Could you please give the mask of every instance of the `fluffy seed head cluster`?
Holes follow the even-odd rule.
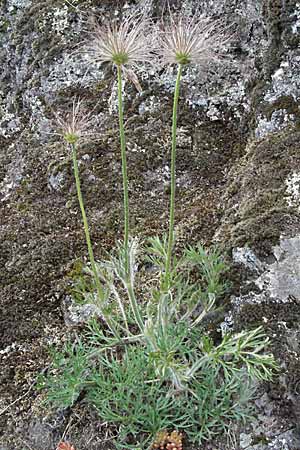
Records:
[[[87,114],[85,110],[83,109],[81,100],[75,99],[72,106],[72,110],[66,114],[62,117],[56,113],[55,116],[57,125],[60,130],[59,136],[62,136],[65,141],[70,144],[74,144],[88,135],[88,131],[90,127],[90,123],[91,113]]]
[[[179,17],[178,20],[171,15],[169,22],[163,24],[157,49],[163,64],[177,64],[186,65],[191,63],[204,66],[212,62],[217,63],[221,61],[224,57],[221,51],[229,39],[224,36],[224,29],[220,22],[212,22],[206,19],[195,16],[193,18],[185,17]]]
[[[109,62],[117,66],[134,66],[139,62],[153,62],[151,43],[148,36],[146,34],[146,30],[148,26],[148,22],[142,17],[134,15],[123,20],[119,25],[113,24],[109,24],[102,26],[95,24],[91,42],[87,46],[87,50],[91,58],[95,61],[100,63]]]

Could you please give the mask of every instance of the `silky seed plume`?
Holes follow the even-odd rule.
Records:
[[[168,23],[164,22],[159,37],[157,51],[161,58],[161,61],[163,65],[179,64],[183,65],[194,64],[205,66],[211,63],[219,63],[223,61],[225,55],[223,50],[230,37],[226,37],[224,27],[220,21],[211,21],[205,18],[200,18],[196,16],[192,18],[182,16],[177,19],[171,15]]]
[[[149,22],[141,16],[132,15],[124,19],[120,24],[110,23],[104,25],[94,24],[94,29],[91,35],[91,40],[87,45],[87,51],[91,59],[99,63],[109,62],[117,66],[135,67],[139,63],[153,63],[153,57],[150,33],[146,34]]]
[[[73,102],[71,111],[62,116],[55,112],[56,123],[59,130],[59,134],[64,140],[70,144],[74,144],[88,136],[89,134],[91,118],[91,114],[86,112],[86,111],[82,106],[82,100],[74,99]]]

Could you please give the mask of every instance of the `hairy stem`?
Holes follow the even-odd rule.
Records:
[[[80,207],[83,222],[86,241],[87,244],[89,257],[96,284],[98,295],[100,300],[104,299],[104,294],[97,272],[96,267],[93,250],[91,242],[90,234],[89,229],[84,203],[82,195],[80,179],[79,174],[76,149],[75,144],[71,144],[72,148],[73,166],[75,178],[78,199]]]
[[[126,287],[132,311],[134,315],[135,320],[139,328],[142,333],[144,332],[144,325],[140,311],[135,295],[133,287],[130,282],[126,285]]]
[[[104,290],[101,285],[96,266],[90,235],[88,223],[83,199],[82,195],[81,186],[78,167],[76,147],[75,144],[71,144],[72,151],[73,165],[75,179],[76,185],[77,195],[80,207],[83,223],[88,252],[92,270],[94,277],[96,285],[97,293],[101,305],[104,300],[105,296]],[[115,336],[119,337],[118,333],[108,317],[105,317],[107,324]]]
[[[119,121],[120,143],[121,147],[122,167],[123,186],[124,216],[124,237],[125,259],[125,267],[126,275],[128,276],[129,269],[128,264],[128,251],[129,229],[129,210],[128,187],[127,165],[126,156],[126,147],[124,126],[123,109],[122,86],[122,73],[121,66],[119,65],[117,66],[118,80],[118,99]]]
[[[174,238],[174,226],[175,204],[176,177],[176,160],[177,126],[177,115],[179,95],[181,77],[182,73],[182,66],[183,65],[179,64],[175,88],[174,97],[173,107],[172,126],[172,138],[171,161],[171,192],[170,201],[169,224],[168,245],[167,250],[167,254],[165,268],[165,278],[164,287],[168,290],[170,286],[171,272],[172,269],[171,264],[173,246]]]

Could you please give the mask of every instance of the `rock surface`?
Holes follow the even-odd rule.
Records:
[[[89,64],[85,55],[78,50],[89,26],[88,18],[94,13],[107,19],[135,10],[158,18],[166,7],[166,2],[154,0],[119,1],[103,0],[1,0],[0,5],[0,58],[3,66],[0,75],[0,351],[1,374],[0,395],[0,449],[28,448],[53,450],[62,437],[74,442],[79,450],[110,448],[101,441],[105,428],[89,410],[81,409],[54,413],[42,410],[39,397],[32,384],[38,373],[48,366],[47,345],[65,340],[70,331],[64,321],[61,306],[69,294],[70,284],[81,269],[81,261],[86,254],[69,153],[53,133],[53,110],[70,107],[74,95],[80,95],[94,112],[94,133],[79,149],[80,171],[97,258],[121,235],[122,189],[116,111],[116,86],[114,73],[110,68]],[[200,12],[211,17],[222,18],[237,31],[230,50],[232,61],[222,69],[204,74],[195,66],[184,73],[179,112],[177,184],[177,225],[178,245],[200,241],[207,245],[215,241],[220,243],[233,258],[232,324],[238,329],[263,323],[283,371],[274,384],[264,387],[256,421],[241,437],[240,446],[249,450],[299,449],[300,379],[299,347],[300,299],[299,261],[300,217],[299,201],[300,157],[300,7],[298,0],[205,0],[201,2],[172,0],[170,8],[192,14],[197,4]],[[153,235],[167,228],[170,131],[175,74],[170,70],[154,71],[142,66],[137,73],[144,92],[139,93],[128,82],[124,88],[131,204],[134,234]],[[233,449],[232,441],[220,444],[218,450]]]

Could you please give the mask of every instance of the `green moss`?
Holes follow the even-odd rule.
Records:
[[[247,245],[253,246],[263,253],[268,252],[273,244],[278,242],[280,235],[286,230],[297,226],[300,222],[300,213],[294,208],[289,207],[286,201],[286,180],[291,172],[300,170],[300,133],[293,128],[267,137],[259,141],[255,141],[248,147],[246,155],[241,159],[236,167],[231,173],[232,182],[227,189],[225,196],[227,200],[225,207],[225,218],[221,233],[224,240],[229,242],[232,247]]]
[[[10,21],[8,19],[4,20],[4,18],[0,23],[0,33],[4,33],[7,32],[8,29],[10,25]]]
[[[47,173],[50,174],[55,175],[59,173],[60,172],[71,172],[71,156],[70,156],[60,161],[52,160],[49,164],[47,168]]]
[[[289,32],[285,33],[285,40],[290,48],[297,49],[300,47],[300,38],[299,33],[296,33]]]
[[[108,80],[104,79],[99,81],[95,84],[94,89],[95,93],[98,94],[103,92],[107,87],[107,81]]]
[[[68,279],[75,280],[79,277],[83,275],[83,271],[84,265],[83,261],[80,259],[76,259],[73,263],[70,269],[66,274],[66,276]]]
[[[252,444],[255,445],[268,445],[270,441],[270,439],[265,435],[261,434],[257,436],[255,436],[253,437]]]
[[[21,212],[21,213],[25,213],[29,212],[32,206],[30,203],[26,202],[21,202],[16,205],[17,210]]]

